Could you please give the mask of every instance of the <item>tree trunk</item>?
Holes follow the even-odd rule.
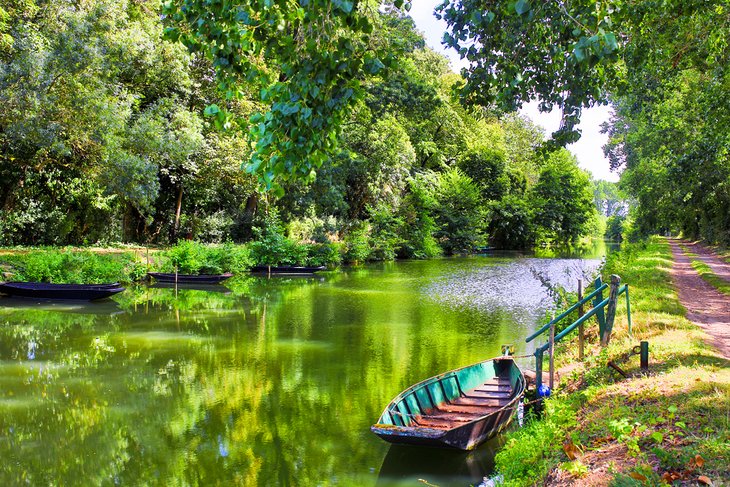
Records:
[[[176,209],[174,225],[173,230],[173,239],[172,237],[173,242],[177,240],[178,233],[179,229],[179,225],[181,213],[181,209],[183,192],[183,187],[184,186],[180,185],[176,205]]]

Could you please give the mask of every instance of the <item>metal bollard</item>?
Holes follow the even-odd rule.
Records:
[[[642,373],[648,373],[649,353],[649,346],[648,341],[640,341],[640,366]]]

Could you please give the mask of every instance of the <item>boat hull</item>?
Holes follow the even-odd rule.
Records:
[[[204,284],[216,284],[232,277],[234,275],[229,273],[216,275],[212,274],[205,274],[189,275],[185,274],[163,273],[149,272],[148,275],[156,280],[156,281],[164,283],[172,283],[179,282],[177,283]]]
[[[251,273],[262,274],[296,275],[309,274],[313,274],[320,271],[326,270],[326,266],[274,266],[258,265],[252,267]]]
[[[371,427],[371,431],[389,443],[451,448],[470,450],[500,433],[509,425],[516,411],[518,403],[524,392],[525,382],[524,376],[511,358],[500,358],[486,361],[439,375],[418,383],[397,396],[386,408],[376,424]]]
[[[57,284],[29,282],[8,283],[0,284],[0,293],[17,297],[50,300],[65,300],[90,301],[104,299],[121,292],[126,289],[118,283],[92,285],[80,284]]]

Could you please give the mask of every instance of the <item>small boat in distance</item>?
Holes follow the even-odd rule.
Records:
[[[302,274],[313,274],[317,272],[326,270],[326,266],[279,266],[258,265],[251,267],[251,272],[257,274],[301,275]]]
[[[214,284],[219,283],[230,278],[234,275],[230,273],[220,274],[184,274],[166,273],[148,272],[147,275],[162,283],[186,283],[209,284]]]
[[[470,450],[501,432],[512,420],[526,385],[523,373],[511,357],[499,357],[444,373],[425,380],[406,389],[388,404],[378,421],[370,430],[387,442]]]
[[[33,282],[7,282],[0,285],[0,293],[18,297],[52,300],[79,300],[88,301],[104,299],[121,292],[125,290],[119,283],[101,284],[57,284]]]

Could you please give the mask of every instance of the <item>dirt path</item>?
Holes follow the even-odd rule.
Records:
[[[672,270],[674,284],[678,290],[679,300],[687,310],[687,318],[694,322],[709,334],[711,338],[711,344],[719,350],[724,357],[730,359],[730,297],[724,295],[703,280],[691,266],[691,259],[680,249],[679,242],[687,246],[699,255],[707,256],[708,260],[702,259],[710,265],[713,257],[720,265],[712,268],[715,273],[722,276],[730,281],[730,274],[722,275],[723,265],[727,266],[707,250],[697,245],[674,239],[668,239],[673,254],[674,264]]]
[[[698,259],[709,265],[713,272],[718,276],[730,283],[730,263],[725,262],[708,249],[701,244],[696,242],[688,242],[681,240],[678,241],[692,252],[696,254]]]

